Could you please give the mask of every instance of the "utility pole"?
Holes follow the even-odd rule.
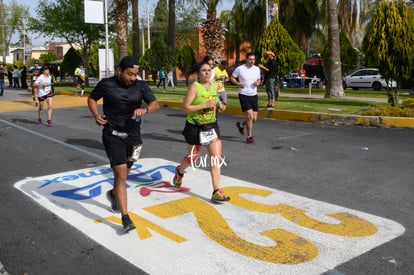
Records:
[[[5,22],[4,21],[4,11],[3,0],[0,0],[0,15],[1,33],[1,37],[0,37],[2,45],[2,62],[5,63],[6,55],[5,48],[4,29]]]

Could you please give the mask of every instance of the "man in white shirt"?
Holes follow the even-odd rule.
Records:
[[[242,122],[237,122],[236,125],[240,133],[240,134],[244,135],[244,128],[247,127],[247,138],[246,142],[251,144],[255,144],[252,133],[253,127],[253,123],[257,120],[258,106],[258,99],[257,88],[261,83],[261,78],[260,71],[259,67],[254,65],[255,61],[255,55],[252,53],[247,53],[246,56],[245,64],[239,66],[235,69],[230,77],[230,81],[235,85],[239,87],[239,99],[242,111],[246,114],[246,119]]]

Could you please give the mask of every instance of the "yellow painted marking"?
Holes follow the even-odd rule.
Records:
[[[335,224],[322,222],[307,216],[304,210],[293,207],[286,204],[280,203],[276,205],[269,205],[251,201],[240,196],[240,194],[251,194],[265,197],[272,194],[272,191],[265,190],[247,187],[224,187],[223,190],[227,195],[231,197],[230,203],[239,207],[250,210],[265,213],[276,213],[281,215],[290,221],[307,228],[322,232],[340,236],[353,237],[363,237],[372,235],[376,233],[378,229],[375,225],[355,215],[345,212],[328,214],[326,215],[336,219],[341,223]]]
[[[188,213],[193,213],[201,230],[211,239],[223,246],[235,252],[252,258],[277,264],[300,264],[314,259],[319,253],[317,247],[305,239],[288,231],[281,229],[274,229],[262,232],[261,234],[268,237],[277,244],[273,246],[267,246],[255,244],[247,241],[239,237],[230,227],[222,216],[213,206],[206,202],[195,197],[187,197],[185,198],[156,205],[144,208],[145,210],[162,218],[169,218],[182,215]]]
[[[136,226],[135,230],[140,239],[143,240],[152,237],[152,235],[149,229],[151,229],[156,232],[178,243],[181,243],[187,241],[185,238],[168,230],[167,230],[152,222],[129,211],[129,216]],[[110,216],[104,219],[114,223],[122,225],[121,219],[114,216]],[[95,222],[103,222],[99,220],[95,220]]]

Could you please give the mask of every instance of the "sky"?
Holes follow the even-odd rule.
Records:
[[[29,10],[32,16],[34,16],[37,4],[41,0],[16,0],[19,5],[23,5],[29,7]],[[221,10],[226,9],[231,9],[234,3],[234,0],[221,0],[221,4],[220,2],[217,9],[217,13],[220,14]],[[37,36],[29,33],[28,35],[32,40],[34,46],[44,45],[46,42],[52,40],[44,37],[35,38]],[[140,17],[145,17],[145,14],[147,6],[147,0],[139,0],[139,5]],[[158,0],[148,0],[148,8],[151,14],[154,9]],[[8,4],[11,2],[8,0],[3,0],[3,3]],[[14,42],[18,40],[17,36],[11,41]],[[60,40],[53,39],[53,42],[60,42]]]

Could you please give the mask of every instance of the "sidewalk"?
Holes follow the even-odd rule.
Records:
[[[398,117],[345,115],[324,113],[276,110],[269,112],[265,108],[259,110],[258,114],[258,118],[300,121],[315,123],[329,123],[345,125],[354,125],[380,127],[391,127],[414,128],[414,118]],[[5,112],[25,111],[30,110],[36,111],[31,94],[25,90],[19,89],[5,89],[4,96],[0,97],[0,113]],[[80,106],[87,106],[87,97],[77,97],[69,95],[65,93],[59,93],[54,97],[53,108],[60,108]],[[281,92],[280,97],[313,98],[323,98],[323,95],[295,94]],[[387,98],[372,98],[350,97],[344,96],[344,98],[356,100],[378,102],[387,102]],[[227,107],[225,114],[241,116],[245,114],[241,112],[240,107]],[[172,108],[181,108],[181,103],[175,102],[159,101],[161,106]],[[266,96],[266,92],[259,92],[259,96]],[[237,94],[237,91],[228,91],[229,94]]]

